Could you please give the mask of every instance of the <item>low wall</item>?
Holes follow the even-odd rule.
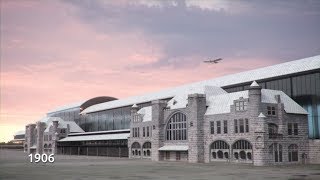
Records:
[[[314,164],[320,164],[320,139],[310,139],[309,142],[309,158],[308,156],[309,160],[309,163]]]

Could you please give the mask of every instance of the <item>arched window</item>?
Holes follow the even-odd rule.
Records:
[[[226,152],[225,151],[224,156],[227,160],[229,158],[229,154],[230,153]]]
[[[141,146],[138,142],[134,142],[131,146],[131,148],[133,156],[140,156],[141,154],[140,149],[141,151]]]
[[[44,144],[44,148],[47,148],[47,144]]]
[[[240,158],[242,159],[246,159],[246,155],[245,151],[240,151]]]
[[[145,158],[146,156],[148,159],[151,155],[151,142],[145,142],[142,147],[143,151],[143,154]]]
[[[294,162],[298,161],[298,146],[295,144],[291,144],[288,148],[288,158],[289,162]]]
[[[147,142],[143,144],[143,149],[148,149],[146,148],[150,149],[151,147],[151,143],[149,142]]]
[[[252,145],[250,144],[251,143],[245,140],[239,140],[234,143],[232,148],[235,149],[252,149]]]
[[[223,159],[223,153],[220,149],[217,153],[219,159]]]
[[[239,156],[238,152],[235,152],[234,154],[234,158],[237,159],[239,158]]]
[[[229,149],[230,148],[229,143],[228,145],[225,141],[219,140],[216,141],[211,144],[211,149]]]
[[[187,124],[186,115],[182,113],[178,112],[171,116],[168,122],[166,129],[166,140],[186,140],[187,138]]]
[[[139,143],[138,142],[134,142],[131,147],[132,148],[136,149],[140,149],[141,147]]]
[[[212,152],[212,158],[216,159],[216,152]]]
[[[210,146],[211,154],[213,159],[222,160],[228,160],[229,158],[230,146],[227,142],[220,140],[216,140],[218,141],[214,141]]]
[[[246,140],[237,140],[232,146],[232,151],[234,155],[234,159],[243,161],[252,162],[252,146],[250,142]]]

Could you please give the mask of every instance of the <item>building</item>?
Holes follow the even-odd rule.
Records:
[[[298,162],[320,163],[320,120],[319,116],[320,110],[320,56],[312,57],[248,71],[190,84],[153,93],[118,100],[114,98],[105,100],[105,102],[95,101],[84,106],[84,101],[75,105],[62,107],[48,113],[47,116],[60,118],[66,121],[75,121],[84,132],[68,134],[66,138],[56,140],[56,152],[67,154],[100,155],[136,158],[149,158],[155,160],[165,160],[168,155],[172,159],[188,160],[190,162],[205,162],[225,160],[220,158],[222,153],[228,153],[229,161],[234,161],[236,145],[232,141],[232,133],[236,133],[233,120],[237,120],[239,129],[248,120],[251,131],[243,135],[248,140],[239,142],[240,146],[251,147],[251,155],[250,150],[246,151],[246,162],[253,163],[257,165],[270,164],[274,163],[266,151],[270,149],[270,143],[274,143],[272,148],[278,152],[276,156],[280,161],[280,149],[282,153],[282,164],[289,162],[288,154],[294,151],[294,157],[298,153]],[[167,119],[160,117],[171,111],[171,106],[182,111],[178,116],[184,116],[189,123],[185,133],[192,146],[196,144],[209,143],[221,136],[220,142],[212,146],[217,147],[219,143],[225,142],[224,146],[218,146],[225,148],[229,146],[229,150],[219,149],[214,154],[212,149],[206,144],[196,149],[191,149],[189,144],[183,143],[175,153],[164,153],[173,150],[177,147],[164,146],[166,139],[165,128],[158,136],[154,136],[160,126],[153,125],[154,121],[163,121],[160,129],[165,127]],[[229,104],[244,98],[243,104],[250,99],[251,84],[254,80],[261,88],[261,99],[268,94],[269,102],[260,101],[259,107],[263,107],[270,103],[275,106],[278,119],[282,124],[270,124],[272,120],[264,109],[246,111],[246,115],[240,122],[239,114],[234,112],[235,104]],[[212,110],[212,105],[197,113],[198,107],[189,107],[189,98],[210,103],[216,103],[215,98],[220,98],[226,101],[218,101],[225,106],[216,105]],[[224,124],[226,120],[229,139],[223,133],[211,135],[211,129],[204,128],[200,131],[190,131],[189,128],[210,127],[212,119],[216,123],[214,129],[220,127],[220,132],[224,131]],[[284,99],[289,101],[293,104],[298,103],[299,111],[287,112]],[[252,130],[257,128],[255,121],[265,122],[258,139],[257,133]],[[288,126],[287,117],[302,119]],[[203,122],[189,121],[193,116],[204,117]],[[242,162],[243,152],[239,149],[237,161]],[[298,130],[298,135],[291,136],[287,133],[290,126],[293,133]],[[218,109],[223,110],[217,114],[207,114],[208,110],[213,111]],[[296,142],[289,150],[287,145],[291,142]],[[151,139],[146,145],[141,139]],[[255,148],[258,141],[262,148]],[[156,111],[160,106],[164,106],[164,112],[160,109]],[[245,108],[251,107],[249,101]],[[302,107],[307,111],[302,113]],[[305,142],[305,149],[301,147]],[[282,103],[284,110],[280,109]],[[149,137],[142,137],[147,135],[149,131]],[[147,115],[151,111],[153,115]],[[142,115],[144,120],[134,123],[141,120]],[[145,124],[141,128],[140,123]],[[221,117],[220,121],[215,119]],[[188,103],[188,107],[183,106]],[[256,155],[257,151],[261,155]],[[248,157],[252,158],[251,162]],[[194,111],[193,113],[187,111]]]
[[[14,139],[10,141],[11,143],[18,144],[24,144],[25,138],[25,131],[23,130],[21,131],[17,131],[14,135]]]
[[[221,93],[223,89],[216,87],[205,86],[197,93],[189,94],[189,92],[179,94],[167,102],[159,100],[152,102],[151,106],[145,107],[139,110],[136,106],[132,108],[131,134],[128,144],[130,148],[130,158],[150,158],[155,161],[164,160],[175,161],[202,162],[223,161],[239,163],[252,163],[256,165],[286,164],[307,162],[306,156],[308,152],[308,133],[307,112],[283,92],[274,90],[262,89],[255,81],[249,88],[249,90],[231,93]]]

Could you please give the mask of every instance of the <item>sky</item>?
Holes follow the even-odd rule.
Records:
[[[320,0],[255,1],[189,0],[184,1],[112,0],[64,0],[0,0],[0,63],[0,91],[0,142],[12,140],[14,132],[24,129],[26,124],[35,122],[45,116],[46,112],[62,105],[89,99],[98,96],[110,96],[121,98],[142,94],[180,85],[294,60],[320,54]],[[220,57],[224,60],[220,63],[212,66],[201,61]]]

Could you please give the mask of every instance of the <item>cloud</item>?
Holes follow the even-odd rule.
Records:
[[[320,38],[316,33],[320,30],[320,26],[317,22],[320,17],[318,13],[306,13],[309,12],[316,12],[320,10],[320,4],[313,1],[303,2],[295,1],[291,3],[274,1],[270,3],[271,5],[261,2],[235,1],[164,1],[167,3],[162,3],[159,1],[137,1],[124,3],[115,5],[102,3],[98,1],[66,1],[76,8],[74,15],[84,22],[89,23],[97,32],[109,34],[107,33],[119,32],[123,33],[134,32],[142,33],[145,39],[160,47],[163,56],[156,61],[148,62],[142,65],[139,64],[135,67],[148,68],[157,68],[163,66],[168,66],[178,68],[192,67],[201,63],[203,59],[223,57],[230,60],[239,58],[276,59],[280,62],[315,55],[319,52],[319,44]],[[198,60],[191,57],[200,57]]]

